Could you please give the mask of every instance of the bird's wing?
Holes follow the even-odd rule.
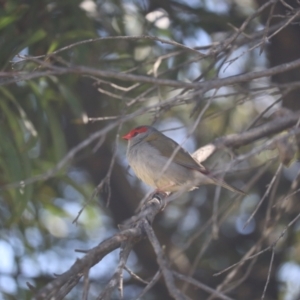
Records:
[[[158,132],[147,136],[146,140],[149,144],[149,145],[153,147],[159,151],[161,155],[169,159],[173,153],[178,149],[174,157],[173,162],[190,169],[196,170],[204,174],[208,174],[209,172],[204,166],[194,160],[190,154],[177,143],[173,140],[162,134]]]

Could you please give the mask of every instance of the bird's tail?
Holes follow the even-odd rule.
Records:
[[[246,193],[239,189],[238,189],[227,183],[223,180],[219,179],[215,179],[214,177],[214,183],[217,185],[219,185],[233,192],[236,192],[241,194],[246,195]]]

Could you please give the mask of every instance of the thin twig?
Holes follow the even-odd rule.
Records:
[[[263,202],[269,194],[277,178],[281,172],[284,164],[280,163],[277,170],[272,179],[265,193],[259,202],[250,216],[245,223],[243,228],[244,228],[248,225],[255,215],[258,210],[262,204]]]
[[[164,259],[163,251],[158,241],[152,228],[146,220],[144,220],[143,223],[143,227],[154,250],[156,254],[157,260],[164,278],[167,287],[170,294],[174,299],[179,300],[185,300],[186,296],[181,293],[175,285],[174,276],[172,272],[167,264],[165,257]]]
[[[262,300],[265,298],[266,291],[269,283],[270,279],[271,272],[274,259],[275,251],[274,247],[272,247],[272,253],[270,262],[269,267],[268,273],[267,280],[264,287],[263,293],[261,299]]]

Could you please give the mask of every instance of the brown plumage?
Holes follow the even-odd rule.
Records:
[[[192,190],[202,185],[210,184],[219,185],[234,192],[244,193],[223,181],[213,177],[205,167],[199,163],[184,149],[175,142],[151,126],[143,125],[132,130],[122,138],[128,140],[127,157],[128,161],[138,178],[150,186],[155,187],[158,191],[169,192],[175,192],[181,190]],[[174,155],[171,161],[168,160]],[[165,169],[166,164],[168,164],[167,168]],[[173,151],[177,151],[175,155]]]

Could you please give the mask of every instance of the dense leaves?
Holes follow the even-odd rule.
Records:
[[[153,124],[192,152],[218,137],[233,133],[241,133],[288,113],[279,109],[281,101],[285,107],[298,109],[293,97],[299,93],[298,68],[276,77],[260,77],[235,84],[221,84],[218,88],[188,89],[172,87],[168,84],[130,80],[130,74],[150,77],[159,80],[169,79],[178,82],[207,82],[239,74],[257,71],[299,59],[299,30],[295,31],[299,17],[295,0],[286,5],[276,3],[275,12],[283,16],[269,20],[275,2],[252,3],[220,1],[106,1],[78,0],[52,1],[40,0],[24,1],[0,0],[0,189],[0,299],[32,299],[35,289],[40,289],[53,279],[55,274],[65,272],[81,254],[74,249],[89,249],[118,231],[118,224],[131,217],[148,188],[137,181],[125,162],[125,143],[119,139],[120,134],[137,125]],[[153,227],[173,268],[225,293],[235,299],[259,299],[266,287],[264,299],[298,299],[300,293],[297,281],[300,275],[298,240],[299,230],[297,197],[299,164],[295,160],[297,150],[293,132],[288,131],[289,137],[267,146],[274,134],[240,148],[218,150],[204,164],[212,169],[226,171],[228,182],[247,190],[247,196],[236,199],[230,192],[207,187],[183,195],[168,205],[155,221]],[[158,269],[154,252],[149,243],[145,241],[136,245],[127,265],[143,278],[149,281]],[[89,299],[95,299],[103,289],[116,268],[118,254],[113,252],[89,271],[90,284]],[[278,19],[294,39],[275,34],[276,44],[289,44],[278,57],[265,35],[276,32]],[[145,286],[126,273],[124,277],[124,299],[134,299]],[[229,280],[225,273],[214,278],[214,274],[237,262],[247,254],[252,255],[266,248],[270,249],[241,265]],[[160,280],[143,299],[170,299],[164,281]],[[192,299],[214,299],[201,289],[194,289],[178,280],[177,284]],[[82,280],[64,299],[82,299],[86,284]],[[252,151],[253,155],[228,168],[228,164]],[[262,204],[245,229],[245,223],[262,198]],[[297,49],[298,56],[287,54],[290,48]],[[113,74],[128,74],[127,81]],[[264,4],[267,8],[260,14],[256,13]],[[97,71],[115,71],[100,76]],[[79,218],[78,212],[88,202]],[[239,31],[246,19],[247,26]],[[267,53],[272,53],[270,64]]]

